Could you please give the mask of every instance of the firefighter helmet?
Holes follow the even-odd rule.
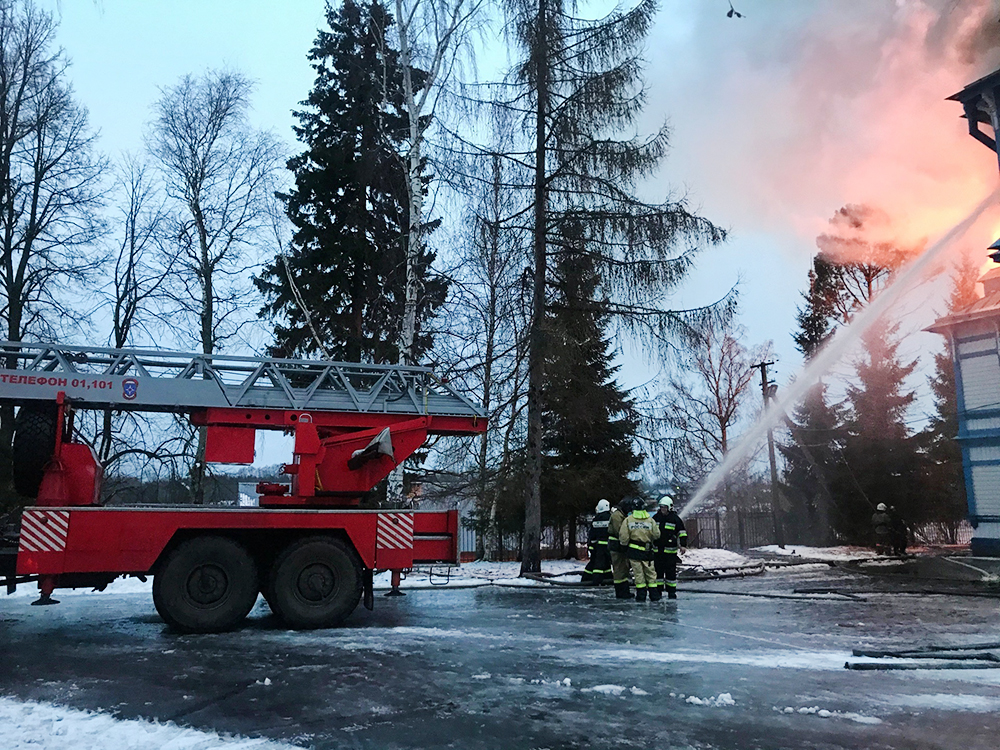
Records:
[[[609,501],[605,499],[601,499],[597,504],[596,509],[596,513],[606,512],[610,510],[610,505]]]
[[[673,498],[668,495],[663,495],[658,502],[659,507],[666,507],[668,510],[673,508],[674,502]]]
[[[885,503],[880,503],[876,506],[876,510],[880,512],[884,512],[888,509]]]

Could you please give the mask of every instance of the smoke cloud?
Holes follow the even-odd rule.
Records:
[[[726,19],[727,3],[673,1],[665,3],[655,38],[667,41],[648,52],[651,65],[649,98],[654,117],[668,117],[673,127],[675,151],[666,178],[672,184],[680,177],[698,199],[706,215],[741,232],[785,233],[802,253],[816,253],[815,237],[829,233],[828,218],[843,207],[862,206],[880,216],[878,231],[900,246],[915,247],[943,233],[996,185],[997,160],[968,134],[960,105],[945,99],[979,77],[1000,67],[1000,11],[995,0],[813,0],[742,1],[737,4],[745,19]],[[971,233],[968,242],[979,250],[995,238],[996,217]]]

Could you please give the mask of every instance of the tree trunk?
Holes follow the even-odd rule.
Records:
[[[532,316],[529,334],[527,411],[527,474],[525,492],[525,518],[521,573],[540,573],[540,548],[541,514],[540,488],[542,456],[542,391],[544,380],[544,357],[545,335],[544,327],[546,278],[546,129],[548,96],[547,77],[547,0],[538,0],[538,15],[535,57],[537,94],[535,163],[534,168],[534,222],[533,233],[534,279],[532,305]]]

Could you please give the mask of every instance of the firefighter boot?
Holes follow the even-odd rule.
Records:
[[[646,601],[646,592],[647,594],[646,588],[636,588],[635,601],[641,603]]]
[[[672,589],[668,591],[668,599],[677,599],[677,594],[675,590]]]
[[[628,581],[614,584],[616,597],[618,599],[632,599]]]
[[[658,587],[653,587],[649,589],[649,598],[650,602],[657,602],[661,600],[662,596],[662,589]]]

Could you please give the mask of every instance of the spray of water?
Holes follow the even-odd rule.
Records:
[[[965,234],[988,208],[995,206],[1000,193],[999,187],[981,202],[966,218],[957,224],[908,266],[846,326],[839,329],[831,339],[806,365],[787,389],[777,399],[772,399],[769,406],[741,440],[712,471],[689,502],[681,510],[681,516],[687,516],[703,504],[718,487],[728,473],[741,463],[760,443],[768,430],[782,421],[789,408],[801,400],[822,375],[829,371],[859,339],[868,330],[883,316],[900,297],[920,282],[928,269],[942,253]]]

